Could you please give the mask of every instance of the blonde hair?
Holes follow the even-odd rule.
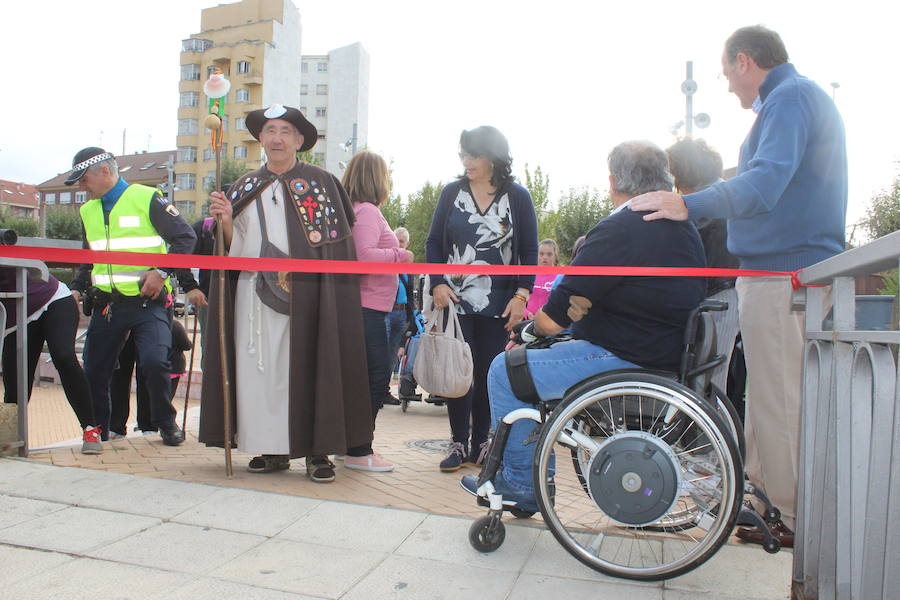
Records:
[[[352,202],[357,203],[368,202],[379,206],[387,200],[390,192],[390,179],[387,164],[381,156],[375,153],[363,150],[354,155],[347,167],[342,179],[342,183]]]
[[[539,242],[539,246],[548,246],[552,248],[554,255],[554,265],[558,264],[559,260],[559,252],[557,243],[552,239],[547,238]]]

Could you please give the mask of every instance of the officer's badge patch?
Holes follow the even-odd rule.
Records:
[[[165,211],[172,216],[175,217],[179,216],[180,214],[176,207],[172,204],[171,203],[167,203],[165,207]]]

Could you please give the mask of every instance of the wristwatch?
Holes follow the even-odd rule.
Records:
[[[168,278],[170,274],[166,271],[162,269],[158,268],[154,268],[162,278],[164,280]]]

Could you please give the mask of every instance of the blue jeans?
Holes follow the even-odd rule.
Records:
[[[573,340],[558,343],[546,349],[528,350],[527,359],[536,390],[542,400],[560,399],[570,387],[591,376],[613,370],[640,367],[618,357],[608,350],[584,340]],[[533,495],[532,465],[534,449],[533,442],[526,445],[526,440],[539,424],[529,419],[518,420],[512,427],[503,456],[502,476],[514,491],[527,495]],[[501,353],[493,361],[488,372],[488,386],[492,419],[498,426],[502,417],[519,408],[533,408],[533,406],[516,398],[512,392],[505,364],[505,353]]]
[[[407,318],[406,307],[395,309],[388,313],[385,318],[385,323],[387,332],[388,344],[389,373],[393,373],[396,370],[398,362],[397,352],[404,340],[404,336],[407,326]]]

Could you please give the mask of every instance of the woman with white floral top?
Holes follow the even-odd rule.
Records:
[[[435,212],[426,246],[426,260],[432,263],[483,265],[535,265],[537,260],[537,222],[531,197],[526,189],[513,181],[508,143],[500,131],[489,125],[461,132],[459,157],[466,172],[444,188]],[[456,471],[465,464],[481,465],[491,426],[486,380],[488,369],[493,358],[504,350],[510,328],[521,320],[534,282],[534,275],[481,275],[432,276],[431,291],[436,309],[452,305],[457,311],[464,336],[472,351],[474,371],[473,385],[466,396],[447,403],[452,436],[450,452],[440,465],[442,472]]]

